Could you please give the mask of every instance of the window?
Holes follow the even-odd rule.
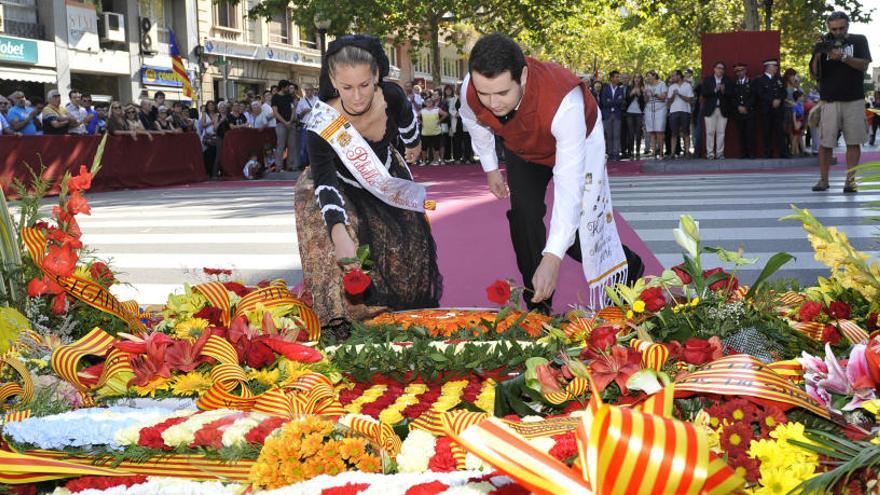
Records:
[[[218,4],[214,4],[215,12],[215,25],[222,27],[233,29],[239,29],[237,11],[237,6],[227,3],[220,3]]]
[[[413,61],[414,68],[416,72],[427,73],[432,73],[432,65],[431,60],[429,54],[424,51],[419,51]]]
[[[270,42],[286,44],[290,44],[290,28],[291,24],[289,12],[285,12],[285,13],[274,16],[269,23],[269,38]]]
[[[301,47],[314,48],[319,48],[318,43],[318,35],[317,31],[314,27],[310,26],[299,26],[299,31],[300,35],[299,42]]]
[[[388,57],[390,65],[394,66],[398,66],[397,51],[396,46],[388,44],[390,45],[385,45],[385,51]]]

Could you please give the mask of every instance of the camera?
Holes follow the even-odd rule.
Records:
[[[830,54],[832,50],[842,48],[845,40],[835,38],[831,33],[826,33],[822,38],[819,43],[817,43],[814,49],[814,53]]]

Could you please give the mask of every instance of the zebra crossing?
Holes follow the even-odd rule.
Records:
[[[180,291],[184,283],[194,284],[208,280],[201,268],[232,268],[235,278],[252,284],[264,279],[282,278],[293,286],[301,281],[302,273],[293,207],[293,181],[277,181],[244,185],[207,183],[187,187],[122,191],[88,194],[93,214],[79,217],[84,241],[96,257],[110,260],[122,284],[113,288],[117,296],[147,304],[163,303],[171,291]],[[817,276],[827,275],[827,269],[813,258],[813,252],[798,222],[781,222],[777,219],[791,213],[790,204],[809,208],[824,224],[838,226],[851,240],[855,247],[877,256],[878,223],[868,221],[874,213],[862,207],[865,201],[880,200],[880,194],[842,195],[843,176],[841,172],[832,173],[832,189],[824,194],[809,191],[817,177],[809,172],[611,177],[614,205],[666,268],[681,263],[681,250],[671,235],[681,214],[691,214],[700,224],[704,245],[745,250],[747,256],[761,258],[757,265],[740,268],[737,274],[744,284],[752,282],[767,259],[777,251],[786,251],[797,257],[776,275],[798,279],[803,284],[814,284]],[[716,266],[717,260],[707,254],[703,262],[706,267]],[[46,214],[54,200],[47,200]]]
[[[744,284],[753,282],[769,257],[781,250],[796,257],[778,272],[775,277],[796,278],[803,284],[815,284],[816,276],[828,276],[828,268],[816,261],[809,242],[799,222],[778,220],[792,213],[790,205],[807,208],[826,226],[835,226],[845,233],[856,248],[867,252],[876,259],[880,234],[880,223],[871,221],[870,217],[880,215],[864,207],[865,202],[880,200],[880,193],[848,195],[842,193],[844,175],[841,170],[831,174],[831,189],[824,193],[814,193],[810,189],[817,179],[817,174],[804,172],[735,174],[611,177],[613,204],[666,268],[682,263],[682,249],[673,241],[672,230],[677,226],[680,215],[689,214],[699,222],[703,246],[719,246],[729,250],[744,249],[746,257],[758,257],[758,264],[738,268],[738,277]],[[704,255],[703,267],[724,266],[714,255]]]

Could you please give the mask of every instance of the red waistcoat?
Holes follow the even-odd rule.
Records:
[[[564,97],[574,88],[580,86],[583,94],[587,136],[593,130],[598,114],[598,106],[586,84],[568,70],[556,64],[526,57],[528,69],[525,93],[516,114],[506,124],[502,124],[498,118],[486,107],[481,103],[471,80],[467,90],[467,102],[480,123],[487,126],[497,135],[502,137],[507,148],[521,158],[528,161],[552,167],[555,163],[556,141],[551,132],[552,121]]]

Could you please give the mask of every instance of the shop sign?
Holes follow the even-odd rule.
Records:
[[[38,59],[38,50],[36,41],[8,37],[4,36],[0,36],[0,61],[30,64],[36,64]]]
[[[171,68],[161,68],[146,66],[142,66],[142,84],[175,87],[182,87],[182,83],[177,74]]]

